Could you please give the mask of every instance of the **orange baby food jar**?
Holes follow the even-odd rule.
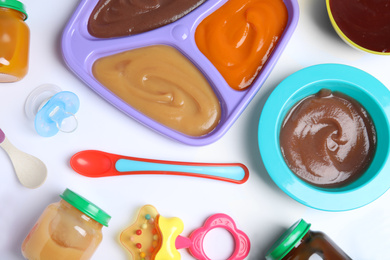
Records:
[[[23,4],[16,0],[0,0],[0,82],[13,82],[21,80],[27,73],[28,69],[29,42],[30,34],[29,28],[25,22],[27,15]]]
[[[45,210],[22,243],[22,253],[25,258],[31,260],[85,260],[90,259],[93,254],[102,240],[102,226],[107,226],[111,217],[97,206],[67,188],[60,197],[63,199],[58,202],[50,204]]]

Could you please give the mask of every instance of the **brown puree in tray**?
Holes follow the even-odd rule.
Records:
[[[92,36],[100,38],[107,38],[132,35],[152,30],[163,26],[173,22],[181,18],[205,2],[207,0],[119,0],[100,0],[92,12],[89,19],[88,26],[88,31]]]
[[[190,136],[200,136],[208,134],[218,125],[221,117],[221,109],[219,100],[207,80],[194,64],[173,47],[162,45],[154,45],[120,53],[98,59],[93,66],[93,75],[104,86],[118,97],[143,114],[170,128]]]
[[[340,187],[351,183],[363,174],[373,159],[376,148],[376,130],[369,114],[357,101],[339,92],[332,92],[326,88],[316,94],[306,97],[292,107],[283,122],[280,132],[280,145],[283,156],[288,166],[298,177],[311,184],[322,187]]]
[[[332,15],[337,25],[346,36],[355,43],[360,46],[373,51],[382,52],[390,52],[390,0],[330,0],[329,3]]]

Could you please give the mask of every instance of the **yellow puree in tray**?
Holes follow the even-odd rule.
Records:
[[[219,101],[205,77],[194,65],[175,48],[164,45],[155,45],[127,51],[98,59],[93,66],[93,75],[100,83],[125,102],[143,114],[170,128],[190,136],[200,136],[208,134],[218,125],[221,117],[221,110]]]

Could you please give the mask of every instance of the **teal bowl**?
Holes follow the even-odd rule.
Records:
[[[371,75],[359,69],[350,66],[338,64],[321,64],[305,68],[292,74],[280,83],[271,94],[266,103],[261,114],[258,129],[258,141],[261,156],[267,172],[280,189],[297,201],[305,205],[316,209],[328,211],[341,211],[350,210],[364,206],[378,198],[390,188],[390,168],[389,153],[390,131],[389,121],[390,111],[390,91],[381,82]],[[306,97],[314,94],[324,88],[341,92],[359,102],[369,113],[375,126],[377,135],[377,145],[374,157],[369,167],[361,177],[348,185],[338,188],[321,188],[307,183],[296,176],[289,168],[285,162],[280,148],[279,139],[280,129],[285,116],[296,103]]]

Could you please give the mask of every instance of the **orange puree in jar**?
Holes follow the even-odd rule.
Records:
[[[20,1],[0,1],[0,82],[15,82],[20,80],[28,73],[28,63],[30,35],[30,31],[28,26],[25,22],[27,15],[25,11],[24,6]]]
[[[252,83],[270,55],[286,26],[288,18],[288,12],[283,0],[229,0],[229,1],[203,20],[196,29],[195,36],[196,43],[199,49],[213,64],[225,79],[231,88],[238,90],[242,90],[248,88]]]
[[[93,75],[98,81],[118,97],[143,114],[170,128],[190,136],[201,136],[209,133],[217,126],[221,117],[221,110],[219,101],[207,80],[203,75],[189,60],[173,47],[162,45],[155,45],[127,51],[98,59],[93,66]]]

